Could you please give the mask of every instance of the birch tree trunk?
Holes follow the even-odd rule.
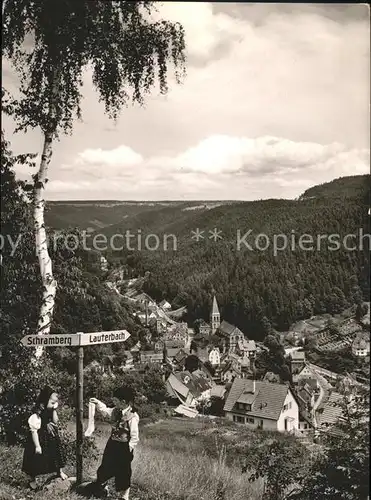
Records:
[[[51,133],[45,134],[43,151],[42,153],[39,171],[35,182],[34,195],[34,212],[33,210],[34,221],[36,252],[38,257],[43,288],[43,293],[37,328],[37,334],[49,334],[54,308],[57,284],[53,276],[52,263],[49,253],[44,217],[45,201],[44,192],[45,194],[45,185],[47,178],[48,169],[52,153],[52,146],[53,138]],[[36,349],[36,358],[40,358],[43,352],[43,348],[39,345]]]
[[[48,170],[52,154],[53,141],[56,128],[56,109],[54,96],[56,97],[58,92],[60,80],[60,75],[58,71],[54,74],[49,116],[50,122],[48,125],[48,130],[44,131],[44,142],[40,165],[35,181],[34,190],[34,208],[33,212],[34,222],[36,252],[39,262],[41,278],[43,287],[42,302],[40,309],[36,334],[49,334],[53,316],[57,287],[57,283],[53,276],[52,261],[49,254],[44,215],[45,207],[45,188],[48,178]],[[35,354],[37,360],[42,356],[43,350],[43,346],[37,346]]]

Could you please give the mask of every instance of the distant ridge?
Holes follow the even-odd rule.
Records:
[[[370,183],[371,177],[368,173],[364,175],[348,176],[340,177],[329,182],[314,186],[306,190],[299,198],[299,200],[305,200],[313,198],[326,197],[356,197],[369,194],[371,185]]]

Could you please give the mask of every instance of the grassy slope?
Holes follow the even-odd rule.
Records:
[[[142,427],[141,440],[136,453],[133,465],[133,490],[131,500],[214,500],[218,499],[239,500],[246,498],[257,500],[261,498],[261,483],[249,484],[247,475],[240,475],[239,458],[245,453],[252,436],[251,432],[229,424],[215,425],[208,422],[172,419]],[[26,479],[19,470],[23,451],[19,448],[8,448],[0,447],[0,461],[5,464],[0,473],[0,496],[1,500],[12,499],[19,500],[29,498],[37,500],[53,500],[57,498],[72,500],[78,500],[78,495],[65,493],[58,496],[49,492],[29,493],[26,486]],[[95,441],[102,451],[107,437],[107,428],[100,428],[95,435]],[[85,464],[86,476],[93,476],[98,463]],[[272,434],[261,434],[260,439],[270,439]],[[73,468],[66,467],[66,473],[74,475]],[[225,497],[221,496],[224,489]]]

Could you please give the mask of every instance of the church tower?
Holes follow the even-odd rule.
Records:
[[[216,298],[214,295],[213,300],[212,309],[210,317],[211,330],[211,334],[214,334],[217,329],[219,328],[220,324],[220,314]]]

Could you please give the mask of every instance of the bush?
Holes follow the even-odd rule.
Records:
[[[75,463],[76,449],[76,442],[75,433],[70,430],[68,424],[74,420],[75,413],[73,409],[64,406],[59,413],[60,425],[59,425],[61,441],[62,441],[62,448],[66,458],[67,465],[70,466]],[[88,466],[97,460],[99,456],[99,450],[93,438],[84,438],[82,448],[84,461],[86,461]]]
[[[15,374],[10,373],[8,377],[2,382],[3,390],[0,396],[0,439],[10,445],[24,442],[26,436],[28,431],[28,418],[32,413],[34,405],[40,391],[45,385],[49,385],[54,388],[59,393],[62,404],[66,404],[72,407],[74,400],[74,377],[62,372],[56,372],[52,367],[49,359],[46,356],[43,362],[42,369],[30,363]]]

